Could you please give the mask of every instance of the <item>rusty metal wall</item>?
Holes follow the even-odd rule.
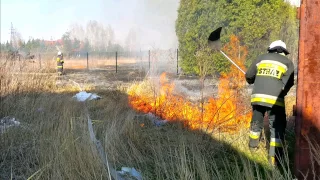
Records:
[[[296,139],[295,166],[295,174],[299,179],[303,179],[303,174],[309,174],[307,179],[320,179],[320,168],[314,158],[309,156],[312,149],[306,138],[310,139],[312,145],[316,146],[320,146],[320,0],[301,0],[301,4],[299,12],[300,16],[300,28],[299,51],[298,74],[297,97],[297,103],[296,110],[297,114],[296,121]]]

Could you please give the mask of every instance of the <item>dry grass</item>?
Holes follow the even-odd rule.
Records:
[[[285,99],[286,109],[286,113],[288,117],[289,117],[293,116],[293,106],[296,105],[296,96],[287,96]]]
[[[88,67],[91,69],[96,68],[107,68],[111,66],[116,66],[116,60],[115,58],[107,59],[89,58],[88,62],[87,61],[87,59],[65,59],[65,61],[64,68],[69,69],[86,69],[87,67],[87,63],[88,63]],[[139,63],[146,63],[149,61],[144,61],[133,58],[120,58],[117,60],[117,64],[118,66],[127,65],[133,65]]]
[[[104,98],[102,100],[86,102],[90,116],[94,123],[97,138],[101,140],[108,157],[109,162],[118,170],[123,166],[134,167],[142,173],[144,179],[197,179],[201,180],[222,179],[293,179],[292,174],[288,164],[279,170],[270,168],[264,160],[258,161],[257,157],[265,154],[264,150],[257,155],[250,155],[246,148],[246,132],[233,136],[221,135],[212,137],[200,131],[194,131],[184,128],[181,122],[171,123],[161,127],[154,126],[148,118],[135,112],[129,107],[126,92],[117,90],[103,91],[91,89]],[[0,179],[108,179],[108,173],[89,138],[86,115],[84,111],[84,104],[74,101],[72,97],[78,89],[76,85],[72,85],[60,87],[56,85],[56,77],[52,74],[41,75],[37,74],[25,75],[10,73],[13,66],[9,66],[0,71],[1,81],[1,105],[0,117],[13,116],[20,120],[22,126],[15,128],[11,128],[0,136]]]
[[[30,75],[11,73],[1,73],[1,106],[0,117],[13,116],[21,122],[20,128],[11,128],[3,134],[0,135],[0,172],[0,179],[26,179],[34,174],[33,179],[72,179],[76,178],[91,179],[107,178],[106,170],[101,166],[101,162],[88,138],[86,117],[80,104],[71,99],[71,91],[63,93],[56,93],[60,90],[55,84],[55,77],[49,74],[45,75],[29,74]],[[10,71],[10,66],[5,69]],[[85,160],[90,159],[90,161]]]

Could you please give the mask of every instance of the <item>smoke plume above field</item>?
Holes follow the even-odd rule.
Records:
[[[77,22],[72,24],[69,29],[72,36],[81,40],[87,38],[91,45],[107,46],[108,43],[117,43],[130,50],[143,50],[155,48],[160,49],[166,49],[177,48],[177,38],[175,32],[175,22],[177,18],[177,11],[179,3],[179,0],[110,0],[102,3],[100,18],[90,19],[81,23]]]
[[[149,44],[163,48],[173,48],[177,46],[177,38],[175,32],[175,22],[177,18],[177,12],[179,1],[177,0],[138,0],[137,4],[142,5],[137,7],[136,20],[136,28],[139,29],[138,33],[139,37],[143,43]]]
[[[175,22],[177,18],[177,11],[179,3],[179,0],[114,0],[113,2],[118,6],[127,8],[120,9],[115,13],[117,21],[110,25],[114,28],[115,38],[125,44],[128,44],[128,41],[144,49],[152,47],[164,49],[175,48],[177,47],[177,38],[175,32]],[[110,17],[110,14],[106,11],[105,15]],[[106,2],[106,7],[109,3]]]

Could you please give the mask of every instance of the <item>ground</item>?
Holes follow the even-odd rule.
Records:
[[[1,116],[13,115],[21,121],[21,128],[13,128],[0,137],[1,148],[0,165],[1,174],[0,179],[6,179],[12,176],[16,179],[38,178],[59,179],[99,179],[108,177],[107,172],[88,136],[87,117],[83,105],[87,106],[97,137],[101,142],[108,155],[108,159],[117,170],[124,166],[134,167],[141,172],[146,179],[225,179],[222,177],[240,177],[244,178],[262,176],[266,179],[274,179],[281,176],[277,171],[272,171],[266,162],[265,142],[261,143],[260,152],[255,155],[247,150],[247,130],[231,136],[223,133],[209,134],[202,131],[186,129],[180,122],[174,122],[158,127],[153,124],[148,117],[143,114],[136,112],[128,105],[128,96],[125,89],[133,83],[142,82],[145,78],[155,82],[159,82],[159,76],[149,76],[136,66],[119,66],[116,73],[114,66],[107,66],[103,68],[65,68],[65,75],[58,77],[54,71],[42,72],[19,72],[19,68],[13,72],[3,73],[4,77],[1,82]],[[200,100],[200,84],[198,78],[179,75],[171,72],[167,74],[167,78],[175,84],[175,93],[181,94],[195,102]],[[76,102],[71,97],[81,90],[97,93],[103,99],[96,101],[91,101],[83,104]],[[215,96],[217,89],[217,80],[210,78],[205,80],[204,97],[210,97]],[[24,70],[26,66],[16,66]],[[257,168],[261,174],[257,175]]]

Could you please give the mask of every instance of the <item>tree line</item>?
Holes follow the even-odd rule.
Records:
[[[26,41],[22,39],[20,33],[16,33],[14,38],[9,42],[1,43],[1,52],[4,53],[25,55],[28,54],[47,53],[51,53],[61,51],[66,55],[77,54],[89,52],[102,53],[108,52],[123,51],[135,51],[139,49],[137,49],[138,39],[136,30],[132,28],[129,32],[123,45],[115,41],[115,33],[112,27],[109,25],[106,26],[96,21],[90,21],[84,26],[77,24],[72,24],[69,30],[62,35],[61,38],[53,40],[36,39],[30,38]]]

